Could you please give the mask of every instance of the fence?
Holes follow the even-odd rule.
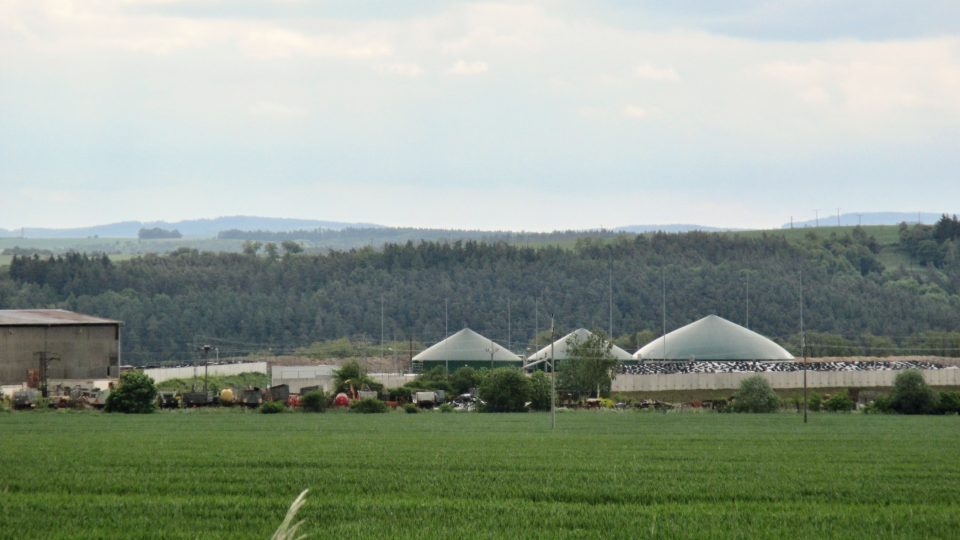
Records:
[[[624,392],[727,389],[734,390],[738,388],[741,381],[759,373],[697,373],[687,374],[619,375],[613,380],[612,392]],[[807,371],[807,387],[812,388],[845,388],[891,387],[898,371]],[[759,374],[769,381],[774,388],[781,389],[803,388],[803,371],[799,372],[767,372]],[[936,370],[921,370],[926,382],[933,386],[960,386],[960,369],[949,368]]]
[[[143,372],[152,378],[157,383],[173,379],[180,379],[193,378],[194,376],[203,377],[205,368],[202,364],[195,367],[156,368],[144,369]],[[212,376],[237,375],[243,373],[267,373],[267,362],[250,362],[248,363],[227,364],[211,365],[207,366],[207,374]]]

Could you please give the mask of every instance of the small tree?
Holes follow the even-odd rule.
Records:
[[[361,400],[355,401],[350,405],[350,412],[361,413],[386,413],[388,410],[385,403],[375,398],[366,398]]]
[[[300,402],[303,411],[308,412],[325,412],[329,405],[327,397],[322,390],[314,390],[304,394]]]
[[[894,388],[891,398],[891,405],[894,410],[902,414],[929,414],[935,412],[937,404],[937,394],[925,383],[921,371],[914,369],[910,369],[901,372],[895,377]]]
[[[823,400],[822,396],[818,393],[813,393],[810,397],[808,404],[808,409],[813,412],[818,412],[822,410],[823,404]]]
[[[620,364],[611,352],[612,345],[601,331],[594,331],[584,339],[578,339],[575,335],[568,339],[567,359],[558,363],[558,387],[578,395],[596,393],[598,398],[604,395],[609,395],[611,383],[617,372]]]
[[[139,371],[129,371],[121,375],[117,387],[113,389],[106,399],[104,410],[108,412],[135,413],[152,413],[156,407],[157,390],[152,378]]]
[[[551,394],[551,381],[544,371],[536,371],[529,379],[531,409],[539,411],[545,411],[550,410]]]
[[[465,366],[458,369],[450,375],[450,385],[452,390],[457,394],[464,394],[477,387],[480,381],[480,377],[477,371],[470,367]]]
[[[348,392],[351,383],[356,390],[361,390],[365,386],[372,390],[377,391],[382,389],[383,385],[371,379],[356,361],[349,361],[342,365],[340,369],[334,371],[335,392]]]
[[[854,403],[846,391],[841,391],[829,398],[824,405],[825,409],[832,412],[847,412],[854,409],[855,404]]]
[[[478,390],[479,398],[485,402],[481,410],[485,412],[521,412],[525,410],[525,404],[529,397],[530,390],[528,379],[519,368],[509,367],[493,369],[483,379]]]
[[[778,411],[780,402],[779,398],[765,378],[758,374],[747,378],[741,381],[734,405],[735,412],[761,413],[768,413]]]

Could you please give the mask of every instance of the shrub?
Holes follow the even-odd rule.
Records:
[[[894,412],[892,406],[892,400],[889,396],[879,395],[870,402],[867,405],[864,409],[864,413],[869,414],[888,414]]]
[[[403,407],[404,412],[408,414],[415,414],[420,412],[420,410],[415,404],[411,403],[406,403]]]
[[[385,413],[388,409],[385,403],[375,398],[366,398],[361,400],[355,401],[350,405],[350,411],[358,413]]]
[[[956,414],[960,413],[960,392],[952,391],[945,391],[940,393],[937,408],[938,412],[942,414]]]
[[[754,375],[741,381],[734,405],[734,412],[765,413],[774,412],[778,410],[780,402],[779,398],[765,378],[759,375]]]
[[[157,389],[152,378],[139,371],[130,371],[122,374],[117,385],[108,396],[105,402],[104,410],[108,412],[135,413],[150,413],[155,410],[156,404]]]
[[[525,404],[529,396],[529,382],[527,378],[519,368],[505,367],[492,370],[483,379],[478,389],[478,397],[486,403],[480,408],[484,412],[521,412],[525,410]]]
[[[819,393],[815,393],[810,396],[808,403],[808,411],[819,412],[823,407],[823,401],[822,397]]]
[[[936,412],[937,394],[926,384],[920,371],[915,369],[910,369],[901,372],[895,378],[892,396],[892,409],[901,414],[928,414]]]
[[[447,403],[443,403],[439,408],[440,412],[443,413],[449,413],[454,412],[454,408],[451,404]]]
[[[400,387],[396,388],[388,389],[388,396],[389,400],[394,401],[409,403],[412,401],[412,389],[405,387]]]
[[[279,401],[269,401],[263,403],[260,408],[260,412],[264,414],[274,414],[283,412],[287,409],[284,403]]]
[[[846,391],[840,391],[825,402],[824,407],[827,411],[836,412],[847,412],[853,410],[855,405],[848,395]]]
[[[548,375],[542,371],[537,371],[529,378],[530,398],[530,409],[538,411],[546,411],[550,410],[551,394],[552,389],[550,379]]]
[[[471,389],[477,388],[480,381],[480,376],[478,372],[472,368],[464,366],[458,369],[450,375],[450,384],[452,391],[459,395],[470,392]]]
[[[325,393],[321,390],[309,391],[301,397],[300,404],[304,412],[325,412],[329,405],[329,401]]]

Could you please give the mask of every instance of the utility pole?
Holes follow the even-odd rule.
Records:
[[[380,318],[381,333],[380,340],[380,358],[383,359],[384,357],[384,297],[381,293],[380,300],[381,308],[380,313],[381,317]]]
[[[794,220],[792,214],[790,217],[790,229],[792,230],[794,227]]]
[[[800,331],[801,353],[803,365],[803,391],[804,413],[804,423],[808,423],[808,398],[807,375],[807,360],[805,344],[805,335],[803,313],[804,302],[803,291],[802,270],[801,268],[799,277],[800,291]]]
[[[48,396],[48,371],[50,362],[61,360],[57,355],[51,354],[45,350],[34,353],[38,357],[39,371],[39,380],[42,397],[47,398]]]
[[[556,426],[556,376],[554,350],[554,345],[556,338],[553,318],[551,316],[551,330],[550,359],[551,381],[551,430],[555,430]]]
[[[837,226],[839,226],[841,225],[840,220],[840,208],[836,208],[837,216]]]
[[[508,297],[507,302],[508,329],[507,343],[508,341],[508,348],[507,346],[508,351],[512,351],[512,329],[511,306],[511,301]]]
[[[814,209],[815,213],[815,220],[816,226],[818,229],[819,225],[819,209]]]
[[[663,351],[663,360],[667,360],[667,348],[666,325],[666,313],[665,290],[665,271],[662,266],[661,271],[662,299],[662,329]]]
[[[448,298],[444,298],[444,319],[445,325],[444,338],[449,337],[448,322]]]
[[[749,330],[750,307],[749,286],[750,283],[749,278],[749,273],[747,273],[745,278],[746,282],[746,316],[745,327]]]
[[[609,312],[608,331],[608,339],[613,340],[613,312],[612,289],[612,261],[611,266],[609,270],[608,291],[608,308]]]

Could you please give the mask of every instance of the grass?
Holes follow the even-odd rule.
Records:
[[[344,413],[263,415],[251,412],[211,410],[132,416],[69,412],[0,414],[0,511],[4,517],[0,535],[21,538],[269,538],[297,493],[310,488],[310,497],[297,516],[305,521],[299,531],[312,537],[451,538],[541,537],[546,538],[908,538],[948,538],[960,527],[960,468],[956,463],[960,424],[958,417],[910,417],[814,414],[807,426],[795,414],[743,415],[586,412],[559,414],[559,432],[550,433],[548,415],[418,414],[357,415]]]

